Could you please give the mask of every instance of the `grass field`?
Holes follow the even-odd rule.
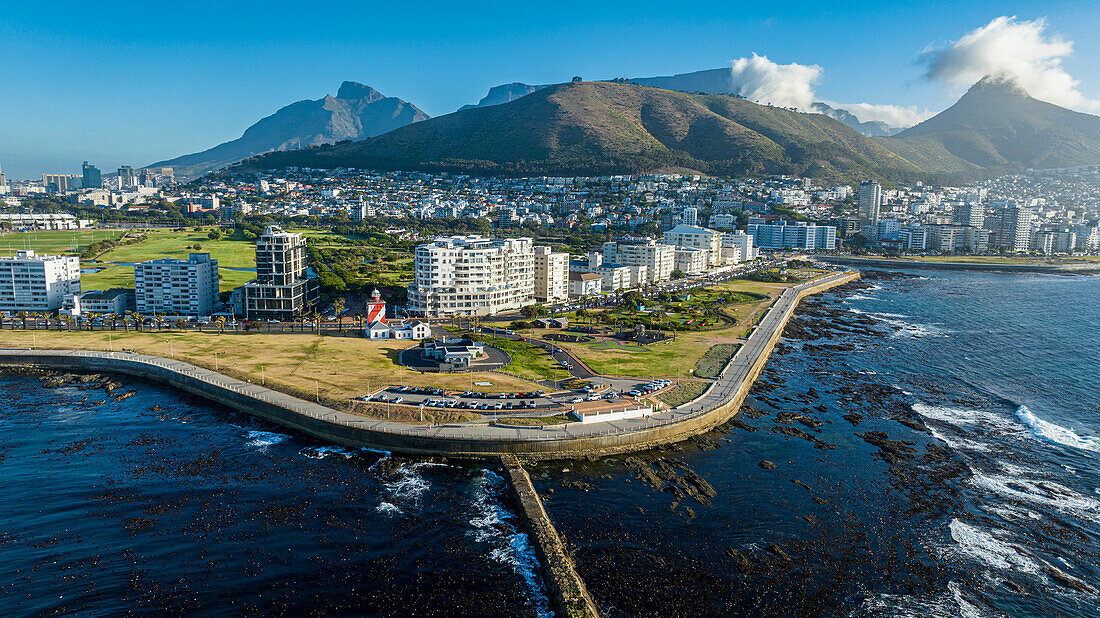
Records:
[[[675,407],[693,400],[701,395],[710,386],[707,382],[691,380],[692,381],[683,381],[676,385],[656,395],[656,397],[671,407]]]
[[[30,249],[42,254],[78,254],[83,248],[102,240],[119,238],[124,232],[120,230],[73,230],[14,232],[0,235],[0,258],[14,255],[17,250]]]
[[[192,252],[207,253],[219,261],[219,266],[238,268],[246,268],[255,267],[255,242],[242,240],[208,239],[208,233],[215,227],[209,227],[196,232],[192,229],[184,231],[155,230],[143,232],[146,237],[144,241],[131,245],[120,246],[109,250],[96,259],[101,262],[135,262],[166,257],[185,258]],[[199,250],[187,248],[196,244],[201,245]]]
[[[499,337],[483,337],[482,342],[507,352],[511,357],[511,362],[504,369],[523,377],[535,380],[563,380],[571,375],[552,359],[546,351],[532,344]]]
[[[739,344],[748,331],[760,318],[777,296],[794,283],[764,283],[740,280],[709,286],[705,294],[746,292],[761,295],[759,300],[732,303],[721,309],[724,315],[735,322],[732,326],[708,331],[677,333],[675,339],[647,345],[646,351],[629,344],[609,343],[603,340],[594,344],[557,343],[573,352],[594,371],[600,374],[641,377],[686,377],[709,349],[720,344]],[[536,331],[537,334],[549,331]]]
[[[304,398],[312,399],[317,392],[323,403],[343,407],[350,400],[387,385],[414,385],[466,390],[475,388],[473,382],[491,382],[493,386],[477,386],[476,390],[498,392],[531,390],[530,382],[494,373],[446,374],[421,373],[401,367],[396,361],[399,352],[412,344],[398,341],[373,342],[357,337],[323,337],[311,334],[213,333],[154,331],[135,332],[113,331],[40,331],[2,330],[0,336],[3,346],[30,347],[33,339],[39,348],[105,350],[133,349],[139,352],[183,360],[241,379],[247,379]],[[214,352],[218,352],[216,365]]]

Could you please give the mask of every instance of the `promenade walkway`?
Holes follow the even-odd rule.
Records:
[[[573,454],[567,445],[543,449],[534,444],[529,448],[516,448],[517,443],[569,442],[594,438],[610,438],[639,433],[637,441],[641,445],[654,437],[653,430],[684,422],[709,413],[746,393],[762,363],[796,306],[803,291],[826,289],[857,277],[851,273],[839,273],[791,287],[781,294],[721,373],[702,396],[691,402],[641,418],[581,424],[575,423],[542,427],[497,427],[486,424],[416,425],[374,419],[336,410],[252,383],[242,381],[186,362],[134,353],[98,351],[0,349],[0,366],[41,366],[84,370],[117,371],[170,382],[191,392],[214,395],[215,401],[227,399],[216,396],[219,389],[329,424],[355,428],[362,432],[335,432],[342,442],[370,447],[394,442],[374,439],[381,434],[419,438],[431,446],[416,451],[446,454],[448,441],[462,444],[455,449],[464,454],[489,454],[498,452]],[[621,449],[629,440],[615,439],[607,443]],[[326,433],[304,429],[310,433]]]

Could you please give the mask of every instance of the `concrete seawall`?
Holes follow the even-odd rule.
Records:
[[[117,373],[155,380],[317,438],[348,446],[363,446],[412,454],[481,459],[513,454],[526,459],[562,459],[580,456],[624,453],[678,441],[709,430],[727,421],[740,407],[800,299],[858,279],[858,273],[843,273],[786,290],[722,374],[733,371],[721,393],[712,388],[695,402],[650,418],[599,423],[584,427],[535,429],[478,427],[436,427],[414,426],[362,417],[339,411],[179,361],[130,353],[53,350],[0,349],[0,366]]]

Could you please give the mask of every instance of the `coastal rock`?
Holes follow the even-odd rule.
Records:
[[[885,432],[877,431],[870,431],[856,434],[866,442],[879,449],[875,455],[887,463],[894,464],[904,460],[912,459],[917,451],[913,446],[912,442],[905,441],[891,440]]]
[[[768,460],[763,460],[758,464],[760,468],[767,470],[773,470],[779,468],[776,464]]]
[[[796,428],[783,425],[770,428],[770,432],[802,439],[813,443],[816,448],[826,450],[836,449],[835,445],[829,444]]]
[[[851,412],[842,416],[844,419],[854,426],[858,425],[863,419],[863,415],[855,412]]]
[[[751,563],[746,555],[742,552],[731,547],[726,552],[727,556],[731,559],[734,568],[742,574],[748,574],[751,569]]]

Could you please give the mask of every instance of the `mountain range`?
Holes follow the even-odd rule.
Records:
[[[627,80],[569,83],[543,87],[502,104],[479,106],[409,125],[371,139],[305,150],[275,153],[245,162],[241,169],[267,169],[293,165],[322,168],[355,167],[388,170],[409,169],[509,176],[550,175],[600,175],[686,169],[716,175],[793,174],[849,183],[868,178],[897,182],[959,182],[1033,168],[1100,164],[1100,118],[1035,100],[1011,80],[988,77],[973,86],[955,105],[922,123],[891,137],[868,137],[829,116],[761,105],[730,95],[693,94],[640,85]],[[499,96],[520,94],[524,89],[511,88]]]
[[[639,78],[622,78],[614,81],[621,81],[681,92],[704,94],[725,94],[736,95],[729,68],[719,68],[666,76]],[[890,136],[902,130],[878,121],[862,122],[849,111],[835,108],[823,102],[815,102],[811,110],[829,116],[867,136]],[[475,107],[482,107],[506,103],[551,85],[531,85],[519,82],[494,87],[475,105],[463,106],[460,110]]]
[[[708,174],[735,175],[794,174],[839,180],[857,178],[918,179],[924,171],[880,144],[829,117],[762,105],[727,95],[691,94],[622,82],[576,82],[545,87],[503,104],[467,109],[403,127],[371,139],[304,150],[273,153],[243,163],[242,170],[302,166],[321,168],[354,167],[388,170],[410,169],[510,176],[637,173],[658,170],[690,170]]]
[[[370,87],[356,82],[344,81],[334,97],[329,95],[317,100],[304,100],[286,106],[250,126],[240,138],[219,145],[204,151],[154,163],[148,167],[172,166],[177,176],[186,179],[197,177],[249,157],[264,153],[333,143],[344,140],[358,140],[379,135],[408,124],[427,120],[429,116],[412,104],[399,98],[387,97]]]

